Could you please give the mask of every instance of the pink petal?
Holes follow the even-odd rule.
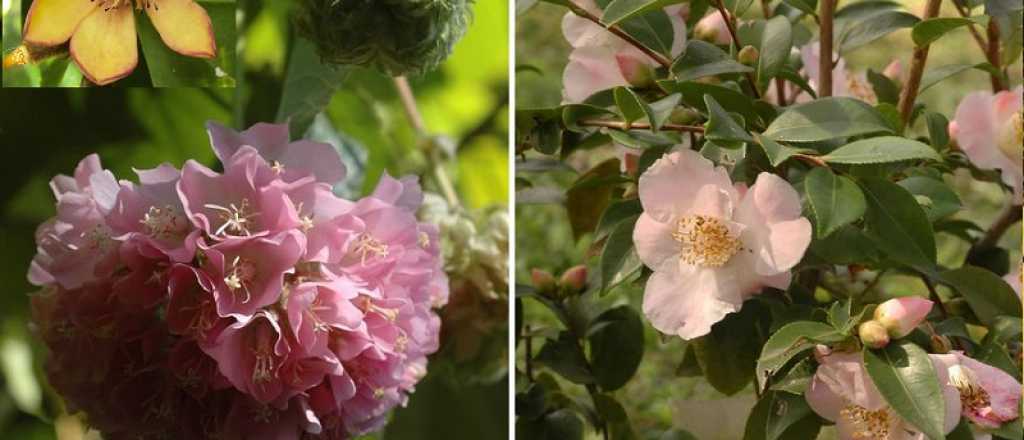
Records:
[[[738,200],[737,194],[725,169],[721,167],[716,167],[708,160],[695,151],[687,149],[682,149],[668,154],[657,160],[639,179],[638,190],[640,199],[646,214],[661,222],[669,222],[689,213],[699,190],[706,185],[713,185],[727,192],[732,200]]]
[[[595,93],[618,86],[629,86],[628,82],[623,76],[615,59],[615,52],[608,48],[600,46],[587,46],[574,49],[570,54],[568,63],[563,73],[563,80],[565,99],[567,103],[581,103]]]
[[[644,313],[653,326],[663,333],[675,335],[688,340],[707,334],[713,325],[730,313],[737,311],[741,308],[743,300],[736,283],[736,275],[728,271],[701,268],[680,265],[677,270],[662,270],[654,272],[650,277],[645,288],[642,308]]]
[[[664,267],[677,265],[681,246],[671,235],[675,230],[674,225],[658,222],[644,212],[638,219],[634,229],[633,238],[637,253],[643,263],[654,271],[665,270],[672,270],[672,267]]]

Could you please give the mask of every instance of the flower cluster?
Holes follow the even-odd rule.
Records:
[[[380,428],[389,410],[402,403],[426,371],[427,355],[437,350],[440,321],[434,310],[448,301],[436,226],[418,222],[415,213],[424,198],[416,179],[383,177],[372,194],[355,202],[337,198],[330,188],[346,176],[340,158],[330,145],[308,141],[289,142],[287,125],[260,124],[240,133],[212,123],[208,127],[211,143],[225,171],[219,173],[191,160],[180,171],[169,164],[137,172],[140,182],[117,181],[94,154],[84,158],[72,176],[56,176],[51,183],[57,202],[57,215],[37,230],[38,253],[29,270],[29,280],[44,289],[32,299],[35,325],[52,354],[46,369],[52,385],[66,398],[70,410],[85,412],[90,423],[110,438],[343,438]]]

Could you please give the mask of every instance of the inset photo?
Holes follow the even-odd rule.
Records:
[[[3,73],[2,87],[81,87],[104,86],[160,87],[235,87],[236,0],[3,0]]]

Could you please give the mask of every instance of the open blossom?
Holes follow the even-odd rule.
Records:
[[[262,124],[240,133],[211,123],[209,136],[225,170],[221,174],[191,160],[180,170],[169,164],[137,172],[140,182],[116,181],[93,154],[81,162],[73,177],[57,176],[52,183],[58,206],[57,216],[42,225],[37,235],[38,253],[29,270],[29,280],[44,290],[33,297],[33,317],[52,355],[46,369],[52,385],[66,398],[70,409],[86,412],[91,424],[110,438],[261,438],[284,440],[306,438],[348,438],[382,427],[391,409],[403,403],[426,372],[427,356],[439,349],[440,319],[434,309],[447,303],[448,293],[436,226],[418,221],[415,215],[424,198],[416,178],[383,176],[373,194],[353,202],[332,195],[331,188],[346,172],[330,145],[304,141],[289,142],[287,125]]]
[[[948,372],[949,385],[958,391],[964,416],[979,427],[992,429],[1000,427],[1004,423],[1020,418],[1019,407],[1021,396],[1021,384],[1011,375],[997,368],[965,356],[962,352],[955,351],[948,354],[932,355]]]
[[[708,333],[712,325],[728,314],[740,309],[744,300],[767,286],[785,290],[791,282],[791,270],[802,258],[811,240],[811,224],[801,214],[800,198],[790,184],[770,173],[761,173],[752,187],[733,185],[725,169],[715,165],[695,151],[683,149],[664,155],[639,178],[639,197],[644,210],[635,227],[633,238],[639,257],[653,272],[645,288],[643,311],[654,327],[664,333],[691,339]]]
[[[805,395],[807,402],[813,411],[823,418],[836,423],[839,440],[887,439],[892,440],[926,440],[919,429],[901,418],[885,401],[865,370],[860,353],[834,352],[819,349],[819,366]],[[944,433],[950,433],[959,422],[961,409],[959,393],[954,386],[944,385],[942,389],[946,412],[944,419]],[[937,355],[929,355],[939,377],[940,384],[948,384],[948,375]]]
[[[163,41],[169,48],[183,55],[201,58],[214,58],[217,52],[211,20],[204,8],[192,0],[88,0],[34,0],[26,18],[24,29],[24,40],[29,45],[43,47],[57,46],[70,41],[70,53],[84,75],[92,82],[101,85],[109,84],[131,74],[138,62],[135,15],[133,9],[144,10]]]
[[[635,47],[595,23],[569,12],[564,17],[562,23],[563,34],[573,49],[569,56],[569,61],[563,74],[564,92],[564,100],[569,103],[580,103],[597,92],[619,86],[643,86],[652,84],[655,78],[654,71],[659,65],[656,61]],[[685,9],[678,4],[664,9],[672,24],[674,36],[669,56],[673,58],[681,54],[685,46],[686,30],[683,15]],[[593,0],[572,0],[578,5],[586,10],[599,16],[603,13]]]
[[[994,94],[983,91],[970,93],[962,100],[957,108],[954,120],[950,123],[949,132],[974,165],[982,169],[995,169],[1000,171],[1003,183],[1012,188],[1014,201],[1019,204],[1024,200],[1024,121],[1022,117],[1022,95],[1024,95],[1024,86],[1019,86],[1011,91],[1004,91]]]

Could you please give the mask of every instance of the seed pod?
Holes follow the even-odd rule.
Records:
[[[471,0],[301,0],[296,22],[299,33],[316,43],[319,54],[326,63],[342,65],[355,65],[373,68],[391,76],[408,75],[419,75],[434,69],[449,56],[456,42],[464,35],[471,16]]]

